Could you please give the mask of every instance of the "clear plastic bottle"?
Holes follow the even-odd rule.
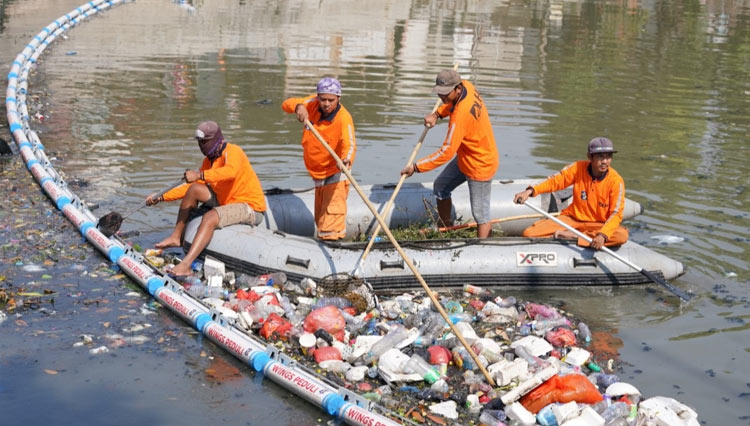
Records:
[[[394,329],[377,341],[363,357],[363,362],[367,365],[377,361],[381,355],[408,337],[408,330],[400,325]]]
[[[236,278],[235,284],[238,288],[258,286],[273,286],[282,287],[287,280],[286,274],[283,272],[276,272],[257,276],[252,276],[244,274],[240,274]]]
[[[202,299],[207,298],[218,298],[226,300],[230,299],[229,298],[229,292],[222,287],[212,286],[207,286],[203,283],[191,285],[187,290],[188,294],[194,297]]]
[[[548,362],[541,359],[535,356],[533,356],[525,346],[520,345],[515,348],[516,355],[522,358],[527,361],[529,367],[532,371],[536,371],[540,370],[544,368],[548,365]]]
[[[591,332],[588,326],[583,322],[579,322],[578,325],[579,337],[584,343],[588,343],[591,342],[592,337]]]
[[[616,422],[621,419],[626,419],[630,415],[631,409],[627,403],[623,402],[615,402],[606,408],[600,415],[605,421],[605,426],[612,425]]]
[[[420,346],[427,346],[432,345],[435,340],[442,334],[445,326],[445,322],[441,315],[432,311],[426,318],[421,327],[419,328],[420,336],[415,343]]]
[[[405,367],[406,370],[420,375],[427,383],[432,384],[436,382],[441,378],[438,372],[420,356],[417,354],[415,354],[406,362]]]
[[[319,299],[314,305],[313,303],[312,310],[313,310],[332,305],[340,309],[352,306],[352,302],[347,299],[342,297],[324,297]]]
[[[484,425],[491,426],[505,426],[506,424],[500,419],[493,415],[492,411],[498,411],[503,412],[503,418],[505,413],[500,410],[483,410],[479,418],[479,423]]]
[[[538,320],[532,323],[534,330],[538,332],[545,332],[550,330],[556,327],[563,326],[569,326],[570,324],[569,320],[564,317],[554,319],[550,319]]]

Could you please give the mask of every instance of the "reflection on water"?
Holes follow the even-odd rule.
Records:
[[[748,34],[750,7],[747,1],[531,1],[324,1],[194,2],[192,8],[161,0],[138,0],[72,30],[69,39],[49,49],[31,87],[48,86],[50,97],[43,97],[43,140],[65,174],[90,181],[83,197],[109,207],[135,203],[201,160],[190,134],[196,123],[209,117],[221,123],[227,137],[244,148],[265,186],[310,186],[299,146],[299,123],[279,109],[286,96],[311,93],[321,75],[336,75],[345,87],[342,99],[356,122],[359,151],[353,174],[362,183],[394,182],[421,132],[421,118],[435,101],[430,92],[436,72],[458,60],[460,74],[474,81],[488,106],[502,159],[496,178],[541,177],[585,155],[585,142],[598,135],[610,136],[619,150],[612,165],[625,177],[629,196],[644,204],[647,212],[629,223],[632,239],[685,262],[689,272],[674,284],[698,294],[697,301],[679,308],[659,288],[525,293],[524,297],[559,303],[621,339],[620,355],[644,372],[633,379],[646,393],[673,396],[693,406],[711,424],[736,424],[740,416],[749,414],[740,403],[748,356],[747,339],[750,221],[750,195],[747,165],[750,99]],[[27,28],[38,28],[78,5],[74,0],[56,2],[54,13],[42,20],[48,1],[32,0],[22,2],[0,1],[0,45],[5,64],[30,38]],[[175,208],[160,206],[135,215],[129,226],[154,230],[153,241],[169,229]],[[429,153],[443,142],[445,123],[430,132],[421,152]],[[707,380],[719,390],[706,395],[695,389]],[[709,350],[717,345],[727,349],[727,355],[716,359]],[[705,377],[706,365],[717,365],[715,376]],[[683,237],[660,244],[653,236]],[[435,172],[411,179],[433,180]]]

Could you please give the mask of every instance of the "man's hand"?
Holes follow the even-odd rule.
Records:
[[[531,189],[527,188],[527,189],[523,191],[516,194],[515,194],[514,198],[514,202],[517,204],[524,204],[529,197],[530,197],[532,193]]]
[[[302,103],[295,106],[295,113],[298,120],[302,123],[303,123],[309,118],[309,114],[307,110]]]
[[[414,163],[403,168],[400,174],[409,177],[413,175],[415,171],[415,167]]]
[[[156,197],[156,193],[152,193],[154,194],[150,194],[146,199],[145,202],[147,206],[151,206],[157,204],[161,201],[160,198],[162,197]]]
[[[185,181],[188,183],[191,183],[196,181],[200,179],[201,176],[201,172],[196,170],[186,170],[184,174]]]
[[[436,113],[430,113],[424,117],[424,125],[429,128],[433,127],[437,124],[438,117]]]
[[[596,250],[600,250],[604,245],[606,242],[606,237],[602,234],[601,233],[596,235],[592,240],[590,244],[590,247]]]

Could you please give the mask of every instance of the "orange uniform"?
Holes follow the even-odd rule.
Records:
[[[560,190],[573,185],[573,202],[561,212],[560,219],[592,237],[599,233],[606,236],[606,246],[619,245],[627,241],[628,235],[627,229],[621,226],[625,201],[625,192],[624,179],[611,167],[601,179],[594,179],[590,171],[590,161],[582,160],[568,165],[559,172],[533,187],[534,194],[546,193]],[[547,218],[537,222],[525,230],[523,235],[527,237],[536,237],[549,236],[562,227]],[[588,246],[587,242],[579,238],[579,245]]]
[[[338,108],[327,117],[323,117],[318,105],[317,95],[313,94],[303,98],[288,98],[282,104],[282,109],[288,113],[294,113],[297,105],[302,104],[307,109],[310,121],[323,138],[343,161],[349,161],[349,165],[353,164],[356,153],[356,145],[355,132],[352,117],[343,105],[339,104]],[[306,168],[313,179],[324,179],[340,172],[336,162],[308,129],[304,129],[302,139],[303,153]]]
[[[448,133],[440,149],[432,154],[417,161],[416,165],[419,172],[425,172],[436,168],[448,162],[456,155],[458,168],[467,178],[478,181],[487,181],[493,177],[499,165],[499,156],[493,132],[487,110],[482,99],[471,82],[462,79],[464,90],[455,106],[448,104],[444,104],[436,111],[440,117],[450,116]]]
[[[349,183],[341,173],[335,160],[321,144],[310,130],[305,127],[302,138],[303,154],[306,167],[315,184],[315,217],[318,238],[325,240],[337,240],[346,237],[346,218]],[[320,134],[342,161],[348,161],[349,167],[353,164],[356,153],[356,145],[355,132],[352,117],[343,105],[339,103],[336,109],[325,117],[320,109],[317,93],[303,98],[289,98],[282,103],[282,109],[288,113],[294,113],[297,106],[301,104],[307,109],[309,120]]]
[[[266,208],[265,197],[259,180],[242,148],[236,145],[228,143],[221,155],[212,162],[205,157],[199,171],[203,171],[204,179],[196,181],[209,185],[216,195],[219,205],[225,205],[234,203],[245,202],[256,212],[264,212]],[[185,196],[190,184],[183,184],[169,191],[163,195],[165,201],[171,201],[181,199]]]

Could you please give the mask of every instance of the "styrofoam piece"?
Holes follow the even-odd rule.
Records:
[[[348,381],[353,382],[359,382],[363,380],[367,371],[370,368],[367,366],[356,366],[358,367],[353,367],[346,372],[345,376]]]
[[[203,272],[205,277],[218,276],[223,278],[226,272],[224,263],[216,259],[206,255],[203,265]]]
[[[578,405],[575,400],[564,404],[557,404],[552,406],[552,412],[559,426],[568,420],[573,418],[577,416],[579,411]]]
[[[450,400],[443,402],[429,406],[430,411],[434,413],[455,421],[458,417],[457,409],[457,402]]]
[[[591,354],[590,352],[584,349],[577,347],[573,347],[568,353],[564,359],[564,363],[565,362],[572,365],[580,366],[584,364],[590,358]]]
[[[361,357],[368,352],[373,345],[382,338],[382,336],[372,335],[359,335],[352,346],[352,352],[350,358],[347,360],[351,362]]]
[[[529,392],[539,385],[559,372],[559,364],[555,363],[550,363],[550,365],[539,371],[530,378],[520,384],[516,387],[501,396],[501,401],[506,405],[518,400],[522,396]]]
[[[590,406],[585,406],[581,412],[578,416],[571,419],[562,424],[561,426],[605,426],[605,420]]]
[[[528,362],[520,357],[511,362],[503,359],[498,362],[487,367],[488,372],[492,375],[498,386],[504,386],[510,383],[513,379],[524,376],[528,373]]]
[[[522,338],[511,343],[510,347],[514,349],[518,346],[523,346],[534,356],[539,357],[547,354],[553,349],[552,345],[545,340],[539,337],[530,335]]]
[[[505,411],[508,418],[514,421],[518,424],[522,426],[532,426],[536,424],[536,416],[529,411],[519,402],[516,402],[505,408]]]
[[[223,280],[222,276],[217,275],[207,276],[207,286],[210,287],[222,287],[223,285]]]
[[[611,396],[634,395],[641,395],[640,391],[634,386],[628,383],[624,382],[616,382],[606,388],[605,394]]]
[[[638,407],[637,425],[670,426],[700,426],[697,417],[697,413],[691,408],[671,398],[661,396],[657,396],[645,400],[640,403]]]

